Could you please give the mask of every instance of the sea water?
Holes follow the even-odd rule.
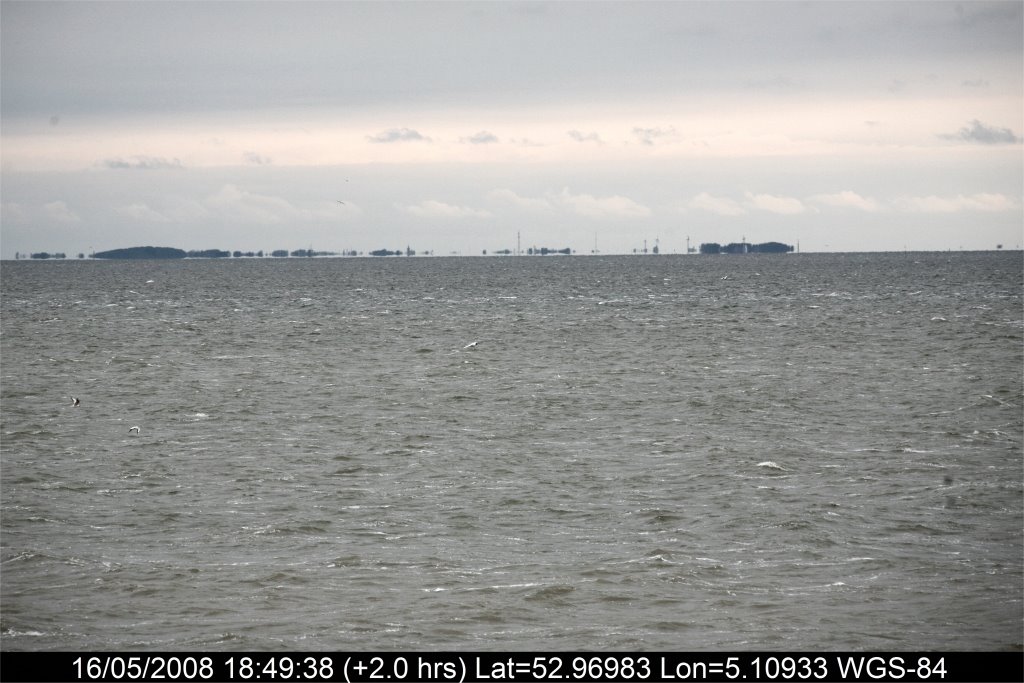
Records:
[[[996,252],[683,256],[280,259],[4,262],[0,303],[0,647],[5,649],[380,650],[1018,649],[1022,647],[1022,254]]]

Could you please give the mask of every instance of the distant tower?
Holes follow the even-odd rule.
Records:
[[[521,237],[520,232],[517,231],[517,243],[516,254],[517,256],[521,254]]]

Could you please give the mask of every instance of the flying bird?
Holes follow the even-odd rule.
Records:
[[[129,433],[133,432],[140,433],[140,427],[138,426],[133,426],[128,429]]]
[[[80,405],[80,401],[78,398],[74,397],[72,397],[72,401],[73,401],[72,405],[76,407]]]

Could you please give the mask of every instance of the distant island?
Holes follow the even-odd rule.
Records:
[[[187,252],[178,248],[145,246],[143,247],[134,247],[117,249],[93,253],[92,257],[100,259],[181,259],[187,257]]]
[[[260,258],[264,256],[264,251],[252,252],[230,251],[218,249],[192,250],[187,251],[175,248],[146,246],[117,249],[93,253],[90,258],[103,259],[172,259],[195,258],[238,258],[247,257]],[[286,250],[276,250],[269,254],[273,257],[290,257],[337,256],[337,252],[329,252],[315,251],[311,249],[298,249],[290,252]],[[343,255],[356,255],[352,252]]]

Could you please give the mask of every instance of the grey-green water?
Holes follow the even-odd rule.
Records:
[[[345,259],[18,263],[2,264],[0,471],[0,645],[5,649],[1005,649],[1022,647],[1022,256],[1017,252],[748,256]]]

